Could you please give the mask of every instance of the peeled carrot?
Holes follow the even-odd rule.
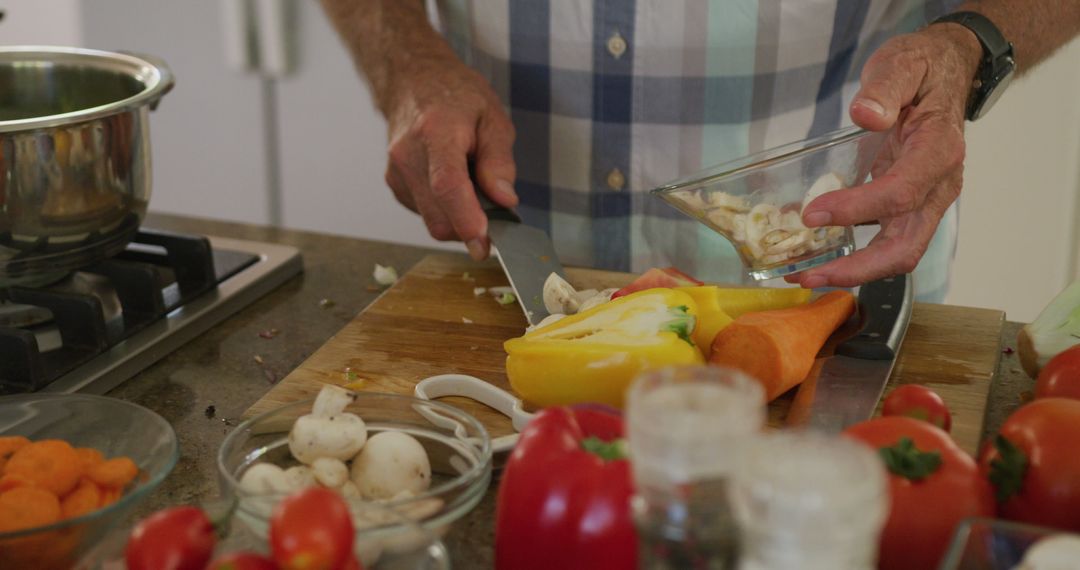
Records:
[[[90,468],[104,462],[104,457],[102,453],[96,449],[81,447],[75,449],[75,450],[79,457],[81,466],[84,473],[88,472]]]
[[[101,488],[91,481],[84,478],[79,483],[75,489],[64,497],[61,501],[62,514],[63,518],[74,518],[90,512],[97,509],[100,505],[102,492]]]
[[[16,488],[0,494],[0,532],[7,532],[31,528],[48,524],[58,521],[61,515],[60,503],[55,494],[40,488],[24,486]]]
[[[78,482],[81,475],[81,463],[78,455],[70,444],[61,440],[42,440],[27,444],[13,454],[6,465],[5,475],[17,475],[29,480],[36,486],[49,491],[58,496],[63,496],[72,490]]]
[[[855,312],[855,297],[848,291],[832,291],[808,304],[788,308],[744,314],[718,333],[712,345],[711,363],[738,368],[756,378],[765,388],[767,399],[771,401],[805,379],[813,365],[816,356],[831,334]]]
[[[6,463],[15,452],[31,442],[26,437],[20,436],[4,436],[0,438],[0,476],[4,473]]]
[[[87,477],[95,483],[103,487],[114,488],[121,488],[128,483],[133,480],[138,473],[138,467],[130,458],[121,456],[103,462],[91,468],[87,473]]]
[[[122,494],[122,490],[119,488],[104,488],[101,493],[98,508],[103,508],[116,502],[117,502]]]
[[[29,479],[21,475],[13,474],[4,474],[0,479],[0,493],[2,493],[17,487],[26,486],[34,486],[33,482]]]

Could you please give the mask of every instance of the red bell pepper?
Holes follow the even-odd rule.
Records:
[[[638,541],[630,510],[630,499],[633,493],[630,464],[622,450],[623,422],[616,412],[597,407],[549,407],[537,414],[524,429],[503,473],[498,495],[495,544],[495,568],[504,570],[553,569],[637,569]]]

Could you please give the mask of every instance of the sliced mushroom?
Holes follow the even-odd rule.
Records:
[[[577,312],[579,304],[575,296],[576,291],[573,286],[560,276],[554,272],[549,275],[544,284],[543,291],[543,299],[546,310],[550,313],[573,314]]]

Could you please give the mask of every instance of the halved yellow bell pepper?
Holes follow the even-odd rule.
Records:
[[[736,318],[745,313],[784,308],[806,303],[812,294],[811,290],[800,288],[762,288],[758,287],[736,288],[722,288],[715,286],[677,287],[676,289],[689,295],[695,300],[698,308],[698,321],[693,334],[694,341],[706,358],[710,355],[712,342],[716,335]]]
[[[644,370],[670,365],[703,363],[705,359],[692,340],[697,311],[696,303],[688,294],[671,289],[649,289],[618,298],[505,342],[504,347],[508,355],[506,369],[511,386],[523,399],[541,406],[593,402],[622,407],[625,392],[635,377]]]

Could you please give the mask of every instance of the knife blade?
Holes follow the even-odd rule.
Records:
[[[807,379],[801,386],[786,420],[787,425],[797,425],[828,432],[839,432],[849,425],[871,418],[894,366],[898,352],[909,323],[913,302],[913,289],[910,274],[875,281],[861,286],[858,297],[859,314],[861,325],[857,333],[837,344],[832,356],[818,360]]]
[[[550,238],[543,230],[526,225],[515,212],[492,202],[478,191],[477,196],[481,206],[488,219],[488,234],[495,252],[529,324],[534,326],[549,315],[543,300],[543,285],[550,274],[554,272],[565,279],[565,273],[559,261]]]

